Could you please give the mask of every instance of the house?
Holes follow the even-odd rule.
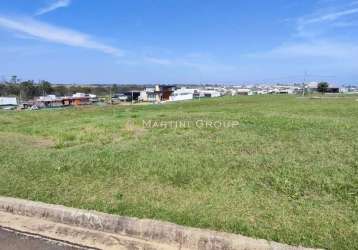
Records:
[[[251,89],[247,88],[240,88],[236,90],[237,95],[244,95],[249,96],[253,95],[253,91]]]
[[[35,100],[35,105],[40,108],[50,108],[63,107],[64,105],[63,100],[60,98],[58,98],[54,95],[50,95],[46,96],[42,96]]]
[[[268,90],[262,89],[260,89],[256,91],[256,94],[259,95],[264,95],[268,94]]]
[[[157,85],[153,88],[147,88],[139,93],[138,100],[143,101],[149,102],[158,103],[162,101],[171,101],[171,98],[176,89],[176,86],[170,85]]]
[[[169,101],[170,99],[170,98],[176,89],[176,86],[172,85],[160,85],[155,87],[155,92],[159,93],[160,99],[162,101]]]
[[[66,107],[67,106],[74,106],[87,105],[91,104],[90,97],[88,96],[84,96],[86,97],[65,97],[62,99]]]
[[[113,95],[111,99],[113,103],[114,102],[115,103],[120,102],[124,102],[128,101],[128,97],[124,94],[123,93],[120,93]]]
[[[318,87],[319,83],[315,82],[312,82],[307,85],[306,86],[306,91],[309,93],[317,93],[318,91]],[[340,93],[340,88],[332,86],[333,85],[329,85],[326,91],[326,93]]]
[[[194,98],[194,94],[198,90],[194,89],[181,88],[174,91],[170,98],[170,101],[175,101],[192,100]]]
[[[306,92],[310,93],[317,92],[318,92],[318,82],[311,82],[309,83],[305,86]]]
[[[35,102],[37,107],[42,108],[55,108],[69,106],[74,106],[87,105],[92,103],[91,98],[87,95],[79,93],[77,94],[76,94],[71,97],[57,97],[53,95],[39,97]]]
[[[220,97],[221,95],[221,93],[215,90],[200,90],[199,92],[199,96],[200,98],[205,97],[209,98]],[[198,96],[197,94],[196,97]]]
[[[5,109],[9,109],[14,108],[18,105],[17,98],[15,97],[0,97],[0,108]]]
[[[123,92],[115,94],[112,98],[112,101],[126,102],[126,101],[131,102],[135,102],[139,101],[141,95],[141,91],[126,91],[128,92]]]
[[[139,98],[140,101],[147,102],[159,103],[160,101],[160,94],[159,87],[158,87],[156,92],[156,88],[147,88],[143,91],[141,91]]]

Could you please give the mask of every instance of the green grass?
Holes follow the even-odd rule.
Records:
[[[130,216],[159,219],[190,226],[213,229],[292,244],[333,249],[358,249],[358,103],[354,97],[315,100],[284,96],[259,96],[255,97],[229,97],[162,105],[101,107],[93,107],[27,112],[0,112],[0,195],[16,197]],[[178,129],[143,128],[142,120],[171,121],[219,120],[228,121],[237,120],[241,125],[232,129],[198,128],[194,127]],[[128,126],[128,120],[135,125]]]

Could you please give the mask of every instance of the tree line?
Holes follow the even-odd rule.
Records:
[[[98,96],[106,96],[124,91],[127,91],[135,89],[139,89],[139,86],[131,85],[89,85],[85,86],[81,85],[69,85],[51,84],[50,82],[46,81],[35,82],[31,80],[23,81],[19,83],[9,82],[0,82],[0,96],[15,96],[24,100],[30,100],[36,97],[49,95],[64,96],[70,96],[75,93],[79,93],[94,94]]]

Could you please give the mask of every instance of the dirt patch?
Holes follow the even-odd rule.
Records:
[[[137,125],[132,121],[131,122],[130,120],[126,122],[122,130],[123,132],[127,133],[132,136],[136,138],[142,137],[145,133],[147,131],[143,128]]]
[[[47,138],[30,136],[17,133],[9,132],[0,132],[0,140],[3,144],[3,145],[11,147],[12,145],[21,147],[42,148],[46,148],[52,147],[56,146],[54,140]]]

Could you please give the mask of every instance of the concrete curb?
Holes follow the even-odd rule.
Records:
[[[18,199],[4,197],[0,197],[0,211],[11,213],[17,215],[33,217],[57,223],[110,233],[147,241],[168,245],[172,248],[179,249],[216,250],[305,250],[309,248],[291,246],[265,240],[255,239],[239,235],[224,233],[181,226],[175,224],[153,220],[132,218],[112,215],[93,211],[89,211],[42,203]]]

